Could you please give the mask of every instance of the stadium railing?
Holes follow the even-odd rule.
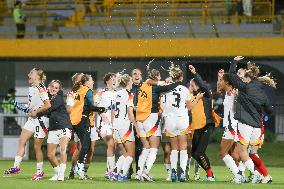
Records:
[[[124,35],[129,38],[136,36],[139,38],[146,36],[152,36],[156,37],[160,34],[167,34],[171,35],[193,37],[197,34],[217,37],[222,36],[215,33],[222,33],[228,36],[233,35],[237,33],[262,35],[271,34],[283,35],[283,16],[275,19],[274,10],[274,0],[255,0],[253,6],[253,15],[249,16],[239,15],[236,9],[237,1],[235,0],[229,5],[230,13],[226,10],[227,5],[224,0],[125,0],[102,0],[98,1],[84,0],[32,0],[25,2],[24,11],[27,16],[27,20],[26,25],[29,27],[26,32],[26,36],[31,38],[54,35],[59,38],[63,38],[66,36],[78,36],[82,38],[88,38],[92,36],[100,35],[107,39],[110,35],[113,38]],[[279,22],[280,26],[276,31],[272,31],[262,30],[258,28],[254,31],[252,30],[232,31],[218,31],[217,24],[231,23],[235,25],[242,23],[271,23],[273,22]],[[5,38],[14,37],[15,33],[11,32],[11,28],[15,30],[14,22],[12,16],[12,5],[7,5],[4,1],[0,1],[0,9],[7,11],[0,11],[0,26],[4,28],[0,33],[0,37]],[[169,27],[184,24],[188,25],[188,28],[196,27],[200,25],[207,25],[213,27],[212,31],[194,31],[190,29],[183,29],[172,31],[166,28],[163,30],[157,30],[153,29],[154,26],[165,25]],[[130,31],[127,26],[135,26],[136,30]],[[98,29],[85,29],[89,27],[98,26]],[[113,29],[122,26],[122,30]],[[76,31],[68,28],[76,28]],[[145,26],[149,27],[146,32]],[[59,30],[65,27],[67,29]],[[105,29],[110,26],[111,29]]]

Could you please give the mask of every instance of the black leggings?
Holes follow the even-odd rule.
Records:
[[[207,170],[211,168],[210,166],[210,162],[208,158],[205,153],[207,147],[209,142],[209,140],[214,128],[214,125],[212,124],[207,124],[204,128],[196,130],[194,132],[192,143],[192,148],[191,152],[192,156],[204,170]]]
[[[78,163],[84,163],[85,165],[87,155],[90,148],[91,142],[90,134],[91,131],[90,126],[89,117],[82,117],[82,119],[80,123],[78,125],[74,126],[73,127],[80,140],[81,144],[81,149],[78,160]]]

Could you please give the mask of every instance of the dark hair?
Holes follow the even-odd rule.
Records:
[[[103,80],[105,85],[106,85],[106,84],[111,78],[112,77],[116,75],[115,73],[110,72],[105,75]]]
[[[84,74],[81,78],[81,80],[75,83],[72,88],[72,91],[77,92],[77,91],[80,87],[80,86],[85,84],[86,82],[90,80],[91,76],[92,75]]]
[[[16,1],[14,4],[14,6],[22,5],[22,2],[20,1]]]
[[[224,73],[222,78],[224,78],[222,79],[230,85],[232,85],[229,78],[229,74],[228,73]]]

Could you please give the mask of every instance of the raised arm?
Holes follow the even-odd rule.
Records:
[[[211,96],[211,92],[209,88],[205,82],[206,81],[203,81],[202,77],[197,73],[194,67],[195,66],[189,65],[189,69],[190,71],[194,76],[195,81],[196,81],[200,88],[203,93],[204,91],[204,96],[209,97]]]
[[[238,61],[244,59],[242,58],[244,57],[238,56],[234,58],[234,60],[231,64],[229,70],[229,78],[234,88],[236,88],[241,91],[245,91],[246,87],[246,83],[242,81],[242,80],[236,73],[237,63]]]

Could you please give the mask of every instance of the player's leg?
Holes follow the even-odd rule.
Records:
[[[142,175],[142,174],[144,170],[146,161],[150,152],[150,144],[146,137],[140,137],[140,139],[143,145],[143,149],[140,156],[139,155],[138,168],[138,173],[137,171],[138,178],[139,180],[143,180]]]
[[[64,181],[64,177],[66,168],[67,156],[67,147],[71,137],[71,131],[68,129],[62,129],[62,137],[61,137],[59,142],[60,150],[60,168],[58,176],[58,181]]]
[[[178,138],[175,136],[170,138],[171,150],[170,158],[171,166],[171,178],[172,182],[176,182],[178,180],[177,169],[178,161],[179,151],[179,147]]]
[[[164,135],[162,138],[162,146],[164,154],[163,157],[164,161],[164,165],[167,172],[167,179],[165,180],[170,181],[171,179],[171,164],[170,160],[171,148],[170,142],[168,142],[169,139],[167,138],[170,138]]]
[[[126,180],[128,179],[127,176],[128,171],[132,163],[133,159],[133,158],[135,155],[135,144],[134,137],[133,135],[133,140],[129,140],[125,142],[123,146],[124,146],[126,154],[125,152],[125,159],[122,167],[122,171],[121,178],[117,179],[120,180]]]
[[[58,179],[58,176],[60,168],[58,164],[58,162],[56,156],[56,150],[59,143],[59,139],[57,131],[49,131],[48,135],[47,144],[47,156],[49,161],[53,168],[54,172],[54,175],[48,180],[52,180],[53,181]]]
[[[44,175],[43,168],[43,153],[41,148],[44,141],[44,138],[34,138],[34,147],[37,163],[36,168],[37,166],[37,171],[34,175],[32,179],[34,180],[38,180],[42,179]]]
[[[180,182],[184,182],[186,179],[186,170],[188,163],[188,159],[187,146],[188,146],[187,144],[188,138],[187,134],[180,134],[182,135],[178,135],[178,143],[180,155],[180,165],[182,172],[181,170],[180,179],[179,177]]]
[[[112,172],[114,170],[115,166],[115,147],[114,140],[112,135],[106,135],[108,136],[104,137],[104,140],[107,146],[107,169],[108,173]]]
[[[206,150],[208,145],[210,136],[214,128],[214,126],[212,125],[207,125],[205,128],[195,131],[195,134],[199,136],[195,139],[195,135],[193,138],[193,146],[194,150],[192,153],[192,155],[198,163],[206,172],[206,180],[209,181],[215,181],[215,180],[212,169],[211,168],[210,162],[206,154],[205,153]]]

